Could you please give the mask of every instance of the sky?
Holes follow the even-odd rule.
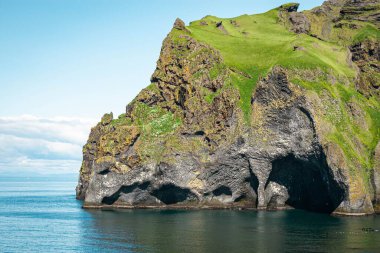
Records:
[[[127,104],[137,95],[139,91],[148,85],[159,55],[162,42],[170,30],[175,19],[179,16],[187,24],[191,21],[200,19],[207,15],[222,17],[233,17],[245,14],[260,13],[279,6],[287,1],[269,0],[262,1],[246,0],[160,0],[4,0],[0,0],[0,173],[29,174],[37,173],[46,174],[65,174],[78,172],[82,158],[81,149],[86,141],[90,130],[105,112],[113,112],[115,116],[123,113]],[[312,8],[321,4],[321,0],[299,0],[301,10]]]

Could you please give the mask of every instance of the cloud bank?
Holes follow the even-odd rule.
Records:
[[[42,118],[26,115],[15,117],[0,117],[0,172],[4,175],[19,175],[24,173],[30,175],[31,173],[40,174],[61,174],[74,173],[78,171],[81,163],[82,155],[82,147],[85,143],[91,128],[96,124],[96,120],[64,117]]]

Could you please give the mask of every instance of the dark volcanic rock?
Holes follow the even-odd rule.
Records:
[[[350,50],[352,54],[352,61],[359,67],[360,71],[356,84],[358,91],[367,96],[374,95],[380,96],[380,81],[376,74],[380,72],[380,41],[375,41],[367,40],[355,44],[350,47]]]
[[[299,33],[308,33],[310,30],[310,22],[303,12],[301,13],[297,12],[297,11],[299,4],[286,4],[288,5],[284,5],[280,6],[280,8],[279,17],[282,21],[292,32]]]
[[[281,9],[288,12],[297,12],[299,5],[299,3],[288,3],[290,4],[281,5],[280,8]]]
[[[296,33],[307,33],[310,31],[310,27],[311,27],[310,23],[306,16],[302,13],[301,13],[293,12],[295,13],[290,13],[289,18],[290,22],[292,26],[291,30],[295,32]]]
[[[228,33],[224,26],[223,27],[223,22],[221,21],[216,23],[216,27],[225,34],[229,34]]]
[[[181,19],[177,18],[174,23],[173,26],[173,28],[180,30],[185,30],[186,28],[185,24]]]

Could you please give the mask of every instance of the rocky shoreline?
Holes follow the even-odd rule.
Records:
[[[157,210],[184,210],[182,211],[191,210],[222,210],[245,211],[266,211],[273,212],[278,211],[293,210],[296,209],[290,206],[273,209],[262,208],[250,207],[244,206],[246,207],[238,206],[206,206],[208,205],[203,206],[181,205],[170,205],[162,206],[158,205],[154,206],[144,206],[122,205],[124,204],[118,205],[99,205],[97,204],[93,205],[86,203],[81,208],[92,210],[106,210],[113,211],[126,209],[124,210],[142,210],[146,209]],[[380,215],[380,211],[379,211],[372,214],[368,213],[357,213],[335,212],[331,215],[335,216],[348,216],[355,217],[375,215]]]

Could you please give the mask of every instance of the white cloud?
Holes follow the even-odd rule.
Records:
[[[6,161],[0,161],[0,172],[4,175],[16,176],[28,175],[26,176],[35,175],[42,175],[65,174],[78,173],[81,164],[81,160],[60,160],[38,159],[31,159],[27,157],[23,157],[19,156],[12,160]]]
[[[73,118],[65,117],[41,118],[29,115],[25,115],[17,117],[0,117],[0,173],[6,173],[10,170],[12,173],[33,172],[45,174],[56,174],[78,172],[82,157],[82,148],[88,137],[91,127],[95,125],[97,121],[90,119]]]
[[[53,141],[66,141],[81,144],[85,141],[90,127],[96,124],[96,120],[64,117],[44,118],[40,118],[29,115],[23,115],[18,117],[0,117],[0,133],[4,134],[15,135],[21,137],[38,138]]]

